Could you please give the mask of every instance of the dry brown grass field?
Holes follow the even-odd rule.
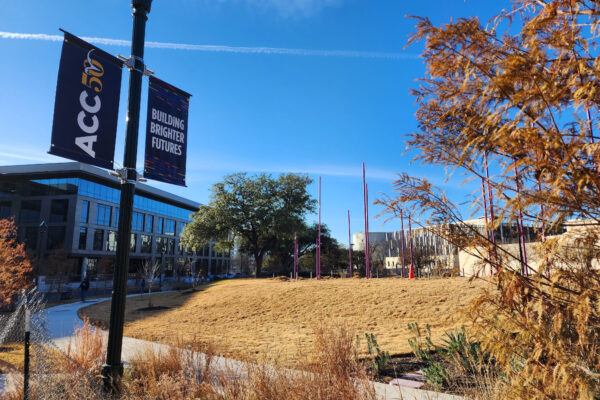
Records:
[[[467,323],[464,307],[489,284],[480,280],[470,282],[465,278],[407,280],[395,278],[373,279],[336,279],[288,281],[275,279],[241,279],[222,281],[201,287],[199,291],[155,294],[152,300],[154,306],[171,307],[165,310],[147,311],[138,310],[147,306],[146,296],[127,299],[125,335],[147,340],[169,343],[181,343],[199,342],[213,345],[224,355],[237,358],[277,359],[281,363],[292,366],[305,360],[301,359],[315,339],[314,329],[321,324],[343,324],[364,339],[364,332],[374,333],[381,348],[395,354],[411,352],[407,342],[411,335],[406,324],[417,321],[421,326],[430,325],[434,344],[447,331]],[[110,301],[83,308],[80,313],[95,321],[109,321]]]

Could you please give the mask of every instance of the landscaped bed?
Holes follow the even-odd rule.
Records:
[[[365,333],[373,333],[382,349],[389,351],[393,355],[411,353],[408,341],[413,335],[406,326],[416,320],[421,326],[430,325],[433,343],[439,342],[446,331],[455,330],[468,322],[463,312],[464,307],[489,284],[480,280],[472,281],[459,277],[444,279],[418,279],[412,280],[396,278],[370,279],[337,279],[288,281],[284,279],[242,279],[223,281],[201,287],[196,291],[152,294],[152,305],[166,309],[143,311],[148,305],[147,296],[127,299],[125,335],[142,339],[180,345],[194,342],[214,345],[221,354],[234,358],[242,359],[275,360],[282,365],[293,366],[305,363],[304,355],[308,354],[314,342],[314,330],[321,324],[343,324],[362,338],[361,348],[366,353]],[[97,323],[106,324],[109,318],[110,301],[83,308],[80,314]]]

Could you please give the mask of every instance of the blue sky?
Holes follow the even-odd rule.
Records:
[[[426,177],[445,188],[449,197],[461,203],[477,186],[459,188],[460,176],[446,183],[444,170],[410,164],[411,155],[404,155],[405,135],[416,130],[415,103],[408,91],[426,71],[420,58],[421,44],[403,49],[415,23],[405,15],[427,16],[437,24],[476,14],[485,22],[502,7],[510,7],[509,1],[457,0],[155,0],[147,24],[146,41],[171,45],[146,47],[145,62],[156,76],[192,94],[188,126],[188,154],[187,189],[151,181],[152,185],[207,204],[211,185],[230,172],[306,172],[316,181],[310,189],[316,198],[318,176],[322,176],[322,219],[340,242],[347,243],[347,209],[351,211],[352,232],[363,231],[361,163],[365,161],[371,202],[382,193],[389,193],[397,172]],[[0,1],[0,89],[0,118],[4,130],[0,138],[0,165],[69,161],[45,154],[49,148],[56,83],[61,47],[61,41],[24,39],[30,34],[60,35],[59,27],[78,36],[130,40],[132,22],[130,4],[127,0],[79,1]],[[128,72],[124,69],[115,161],[122,164],[127,96]],[[147,79],[144,83],[137,166],[140,172],[143,167]],[[370,231],[395,230],[400,224],[375,218],[381,209],[370,206]],[[97,45],[112,54],[128,55],[130,49],[112,40]]]

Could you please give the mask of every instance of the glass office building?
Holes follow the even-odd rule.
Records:
[[[18,227],[19,238],[40,262],[38,274],[44,278],[62,274],[68,275],[68,281],[77,282],[85,275],[93,279],[106,279],[115,257],[120,197],[120,181],[105,170],[76,162],[27,165],[0,167],[0,218],[13,217]],[[130,277],[138,275],[144,262],[160,263],[161,277],[165,279],[186,276],[202,271],[208,273],[228,272],[230,265],[230,255],[217,253],[211,244],[195,251],[182,248],[179,243],[179,237],[185,225],[189,223],[191,214],[199,208],[198,203],[139,182],[136,187],[130,244]],[[67,270],[58,271],[54,262],[59,254],[70,262]]]

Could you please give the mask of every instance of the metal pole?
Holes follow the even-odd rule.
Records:
[[[488,216],[487,203],[486,192],[485,181],[483,177],[481,179],[482,186],[483,202],[484,209],[485,223],[484,229],[485,228],[487,238],[488,242],[487,244],[488,248],[488,257],[491,261],[491,250],[489,242],[490,242],[490,230],[488,229],[489,225],[488,220]],[[490,275],[493,275],[493,272],[492,267],[490,262]]]
[[[368,227],[367,204],[366,189],[365,168],[365,164],[363,161],[363,175],[363,200],[364,222],[364,232],[365,236],[364,240],[365,248],[365,275],[368,279],[368,273],[370,266],[368,254]]]
[[[318,236],[315,241],[315,246],[316,244],[315,251],[315,277],[318,281],[319,278],[318,265],[318,255],[319,243]]]
[[[410,267],[409,278],[412,279],[414,278],[414,274],[413,253],[413,243],[412,238],[411,221],[411,217],[409,213],[408,217],[409,229],[410,253]]]
[[[126,132],[123,166],[126,174],[126,181],[122,182],[120,201],[118,236],[111,308],[106,361],[102,368],[102,377],[105,389],[114,393],[119,391],[119,380],[123,373],[123,366],[121,359],[128,268],[129,262],[130,239],[132,212],[136,178],[136,164],[142,79],[144,68],[143,56],[147,15],[150,11],[152,0],[132,0],[133,16],[133,26],[131,56],[134,66],[130,70]]]
[[[350,212],[348,209],[348,230],[349,258],[349,277],[351,278],[353,275],[352,256],[351,239],[350,214]]]
[[[294,237],[294,279],[298,280],[298,251],[297,236],[297,232],[295,232]]]
[[[30,340],[31,322],[31,318],[30,311],[26,306],[25,313],[25,330],[24,341],[25,339],[24,348],[24,381],[23,386],[24,396],[24,400],[29,400],[29,387],[30,365]]]
[[[317,257],[317,280],[321,280],[321,177],[319,177],[319,189],[318,187],[319,193],[318,192],[319,200],[319,217],[318,234]]]
[[[519,208],[518,223],[521,249],[522,261],[522,272],[525,276],[529,276],[527,257],[523,229],[523,220],[522,211],[520,203],[520,187],[519,183],[518,172],[516,164],[516,159],[515,161],[514,168],[517,199],[519,203]]]
[[[541,224],[541,232],[542,238],[541,236],[542,243],[545,243],[546,239],[545,228],[545,222],[544,207],[543,203],[540,203],[540,208],[541,216],[540,214]],[[546,267],[546,273],[547,277],[550,277],[550,270],[548,264]],[[538,190],[541,194],[541,183],[538,177]],[[544,264],[547,264],[547,257],[545,254],[544,260]]]
[[[369,184],[365,183],[365,188],[366,210],[366,253],[367,275],[367,279],[371,278],[370,252],[370,241],[369,232],[370,234],[369,225],[369,211],[368,206],[369,208],[368,193],[368,185]]]
[[[400,209],[401,223],[401,241],[402,261],[402,278],[406,277],[405,270],[405,239],[403,221],[403,211],[404,210]]]
[[[486,180],[488,192],[488,197],[490,209],[490,217],[491,227],[490,234],[493,246],[494,258],[496,258],[496,245],[494,225],[494,216],[493,195],[492,186],[491,186],[489,177],[488,160],[488,155],[486,151],[484,154],[485,171],[486,175]]]

